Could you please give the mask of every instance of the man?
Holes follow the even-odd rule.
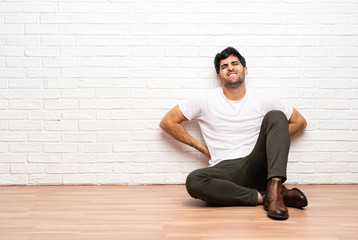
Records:
[[[222,87],[212,89],[200,95],[193,97],[182,104],[176,106],[165,115],[160,123],[160,127],[176,139],[196,149],[209,158],[210,167],[196,170],[189,174],[186,181],[186,187],[188,192],[192,197],[201,199],[210,203],[222,205],[252,205],[263,204],[268,216],[274,219],[284,220],[289,217],[287,206],[301,208],[307,206],[306,196],[298,189],[287,189],[282,184],[286,179],[286,169],[291,136],[303,130],[307,124],[303,116],[294,108],[285,104],[278,99],[246,87],[245,77],[248,73],[245,59],[235,48],[229,47],[217,54],[214,61],[218,79]],[[180,122],[197,119],[206,145],[201,143],[186,132]]]

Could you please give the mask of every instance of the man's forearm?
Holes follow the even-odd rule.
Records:
[[[167,113],[163,118],[160,123],[160,127],[166,132],[176,139],[177,140],[194,148],[209,158],[210,158],[210,154],[207,147],[198,141],[187,132],[181,124],[183,121],[187,121],[186,117],[182,114],[180,110],[178,105],[177,105]]]
[[[161,125],[162,129],[173,137],[177,140],[194,148],[201,152],[203,151],[203,145],[188,133],[181,124],[177,123],[173,124],[169,124]]]

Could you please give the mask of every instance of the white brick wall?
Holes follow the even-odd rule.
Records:
[[[288,174],[290,183],[358,183],[358,2],[354,0],[264,0],[245,1],[239,0],[187,0],[181,1],[173,0],[49,1],[0,1],[0,185],[17,184],[159,184],[183,183],[187,174],[192,170],[206,165],[207,159],[192,149],[175,141],[157,127],[161,118],[171,107],[202,90],[217,86],[213,64],[214,55],[227,46],[234,46],[246,57],[249,70],[248,84],[275,94],[298,108],[310,123],[305,133],[293,139],[289,159]],[[202,141],[197,123],[184,123],[189,132]]]

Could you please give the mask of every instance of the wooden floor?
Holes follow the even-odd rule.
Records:
[[[302,185],[298,187],[305,192],[309,200],[309,205],[305,210],[289,208],[290,219],[283,221],[277,221],[267,218],[262,206],[252,207],[221,207],[211,206],[201,201],[190,198],[187,194],[183,185],[160,185],[156,186],[28,186],[0,187],[0,240],[26,239],[39,240],[52,240],[81,239],[85,240],[114,239],[118,240],[135,239],[156,240],[163,239],[214,240],[261,239],[358,239],[358,185]]]

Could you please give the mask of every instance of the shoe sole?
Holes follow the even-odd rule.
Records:
[[[289,216],[282,216],[271,214],[267,212],[267,216],[275,220],[285,220],[289,218]]]

